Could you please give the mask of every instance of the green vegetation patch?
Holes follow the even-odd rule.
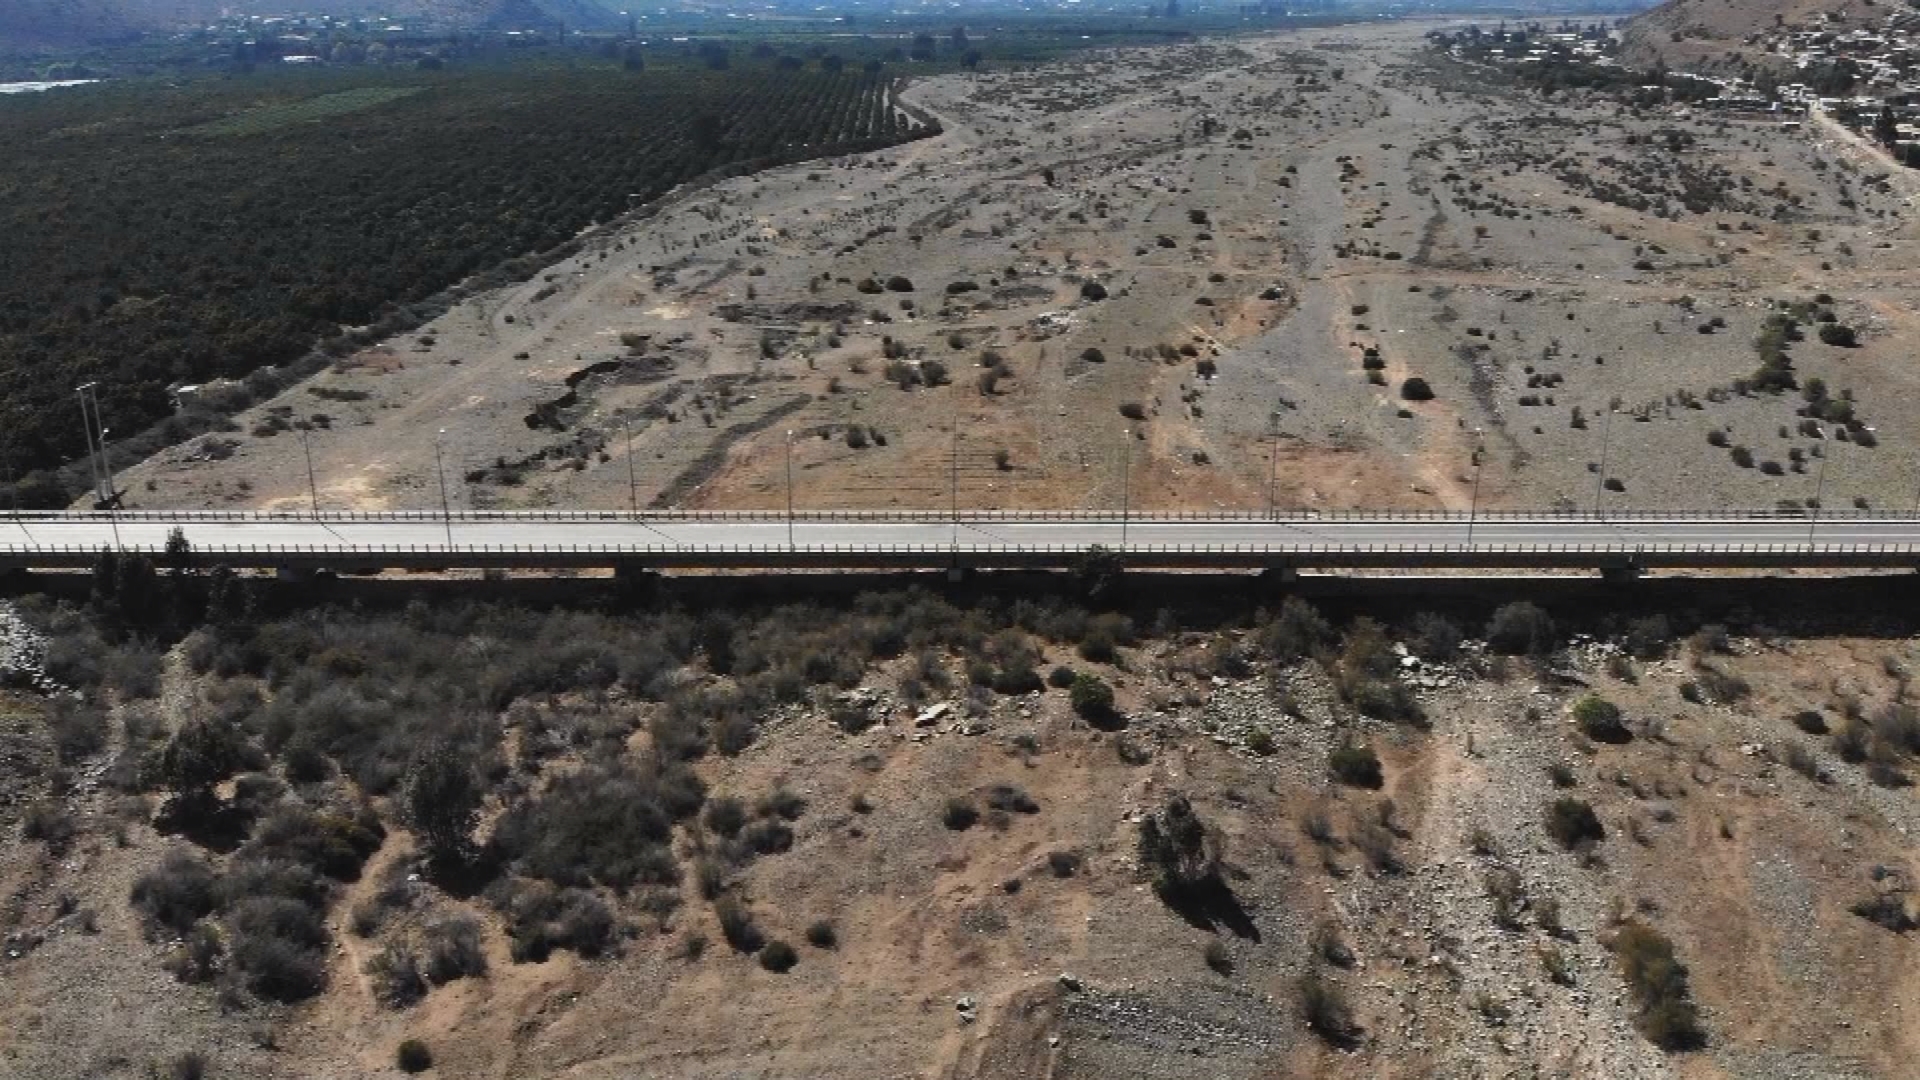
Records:
[[[183,129],[180,134],[214,137],[256,135],[357,112],[404,99],[420,92],[422,86],[369,86],[329,93],[306,99],[257,107],[220,119]]]

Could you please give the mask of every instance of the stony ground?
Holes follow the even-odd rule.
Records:
[[[455,507],[628,506],[782,507],[791,488],[799,507],[1114,508],[1127,481],[1135,508],[1465,507],[1473,490],[1472,449],[1482,445],[1486,504],[1538,509],[1770,508],[1815,497],[1824,454],[1828,504],[1907,513],[1920,486],[1920,453],[1909,433],[1920,390],[1900,345],[1914,316],[1912,184],[1825,123],[1798,131],[1572,94],[1546,98],[1424,54],[1419,23],[1089,54],[1036,70],[925,79],[906,95],[945,123],[945,136],[872,155],[780,169],[672,198],[643,220],[588,237],[583,254],[341,364],[265,408],[327,423],[309,441],[322,506],[437,508],[436,451]],[[308,448],[261,412],[243,417],[236,433],[169,451],[125,477],[136,505],[305,507]],[[1768,302],[1826,296],[1861,345],[1795,344],[1796,369],[1852,396],[1878,446],[1836,445],[1800,431],[1796,395],[1741,395]],[[1417,375],[1437,393],[1431,402],[1404,401],[1400,385]],[[1600,460],[1621,490],[1601,494]],[[1005,374],[981,383],[995,355]]]
[[[1165,632],[1096,665],[1061,650],[1047,658],[1103,673],[1117,685],[1125,730],[1091,730],[1053,689],[970,707],[959,697],[909,705],[890,664],[847,693],[885,721],[854,736],[829,723],[832,695],[769,717],[751,750],[699,766],[713,792],[795,791],[807,800],[792,852],[755,862],[744,887],[769,935],[795,940],[815,918],[837,922],[837,949],[805,948],[794,971],[777,976],[726,950],[697,896],[662,922],[625,906],[630,935],[614,957],[513,964],[491,909],[417,881],[412,838],[396,831],[338,904],[329,989],[301,1007],[224,1008],[217,990],[175,984],[159,966],[175,943],[145,941],[125,900],[131,880],[171,845],[86,779],[62,797],[82,823],[75,845],[58,858],[10,834],[0,868],[7,899],[0,1058],[11,1077],[139,1077],[187,1049],[208,1054],[214,1076],[354,1077],[383,1074],[401,1037],[427,1038],[446,1076],[1120,1077],[1305,1075],[1371,1077],[1902,1077],[1919,1048],[1915,941],[1849,912],[1877,890],[1907,895],[1920,816],[1911,789],[1883,787],[1782,717],[1810,708],[1835,726],[1903,699],[1920,642],[1903,632],[1806,633],[1788,613],[1736,617],[1724,652],[1678,647],[1663,660],[1623,662],[1611,641],[1576,638],[1552,670],[1494,659],[1474,640],[1451,662],[1398,661],[1431,723],[1426,730],[1362,719],[1340,701],[1319,665],[1257,665],[1243,676],[1207,675],[1199,660],[1214,638]],[[380,942],[353,935],[346,918],[356,901],[393,886],[414,896],[387,936],[458,909],[487,919],[491,974],[438,989],[410,1010],[378,1006],[362,967]],[[1239,915],[1188,921],[1145,886],[1134,850],[1139,821],[1178,791],[1223,832]],[[1659,927],[1688,966],[1710,1041],[1696,1053],[1666,1055],[1641,1037],[1608,940],[1624,916]],[[1598,811],[1608,836],[1586,856],[1562,850],[1542,827],[1557,764]],[[1361,1030],[1351,1048],[1332,1049],[1303,1025],[1298,981],[1317,966],[1344,990]],[[941,826],[943,801],[995,784],[1020,786],[1040,809],[957,833]],[[1633,737],[1622,744],[1591,742],[1570,723],[1569,705],[1591,691],[1621,706]],[[1334,782],[1327,755],[1350,738],[1378,748],[1387,781],[1377,792]],[[177,662],[150,708],[177,722],[199,698]],[[7,746],[34,747],[40,699],[7,698]],[[1499,924],[1487,884],[1497,870],[1518,875],[1518,917]],[[1688,689],[1708,667],[1749,683],[1718,705]],[[1567,982],[1551,979],[1541,957],[1550,948],[1566,960]],[[683,955],[688,932],[714,941],[702,958]],[[1209,970],[1202,951],[1223,944],[1230,970]],[[72,771],[96,778],[115,746]],[[1791,746],[1812,755],[1807,773],[1787,768]],[[1049,867],[1056,851],[1079,857],[1066,877]],[[630,708],[585,698],[556,708]],[[23,799],[0,808],[15,829]]]

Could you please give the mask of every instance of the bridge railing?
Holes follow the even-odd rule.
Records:
[[[965,543],[831,544],[709,544],[696,547],[668,544],[465,544],[423,543],[371,545],[343,544],[196,544],[189,557],[200,564],[218,562],[222,556],[364,559],[398,555],[418,557],[506,556],[584,556],[684,558],[706,556],[777,556],[827,559],[856,556],[1080,556],[1086,553],[1086,545]],[[1113,549],[1120,555],[1221,557],[1228,556],[1306,557],[1348,555],[1451,555],[1493,558],[1504,556],[1586,556],[1619,558],[1645,555],[1920,556],[1920,543],[1842,543],[1705,544],[1683,543],[1593,544],[1431,544],[1411,543],[1131,544]],[[100,545],[0,543],[0,557],[97,557],[103,550]],[[163,544],[125,544],[120,551],[162,554]]]
[[[427,510],[294,512],[229,510],[16,511],[6,519],[26,522],[149,523],[366,523],[665,522],[821,523],[948,522],[957,519],[950,511],[807,510],[788,515],[779,511],[648,510],[636,515],[623,511],[555,510],[461,510],[448,515]],[[1471,512],[1447,510],[1283,510],[1271,513],[1239,510],[1155,512],[1125,515],[1134,524],[1217,522],[1233,523],[1388,522],[1579,522],[1622,524],[1640,521],[1763,522],[1807,522],[1814,517],[1813,511],[1771,508],[1747,510],[1659,510],[1606,513],[1509,510]],[[1117,523],[1120,517],[1110,510],[980,510],[962,510],[957,520],[965,522]],[[1920,516],[1848,509],[1821,509],[1819,521],[1916,521]]]

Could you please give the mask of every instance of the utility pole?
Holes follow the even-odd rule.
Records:
[[[445,428],[438,430],[434,443],[436,470],[443,506],[443,520],[445,527],[447,547],[450,552],[453,545],[450,504],[442,457],[441,441],[447,433]]]
[[[954,393],[955,404],[953,413],[950,443],[950,511],[952,538],[952,545],[957,551],[959,522],[958,501],[958,455],[960,439],[958,416],[958,391]]]
[[[320,516],[317,497],[317,484],[311,451],[310,438],[310,425],[300,427],[301,439],[306,461],[306,465],[309,481],[312,516],[317,521]]]
[[[1123,514],[1120,550],[1125,551],[1127,544],[1127,531],[1130,514],[1130,473],[1131,443],[1133,439],[1133,430],[1129,427],[1125,432],[1125,452],[1123,458]]]
[[[794,528],[794,507],[793,464],[792,457],[794,433],[791,429],[786,432],[786,472],[788,540],[790,550],[795,549]]]

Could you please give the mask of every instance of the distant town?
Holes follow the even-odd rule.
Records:
[[[1891,13],[1879,28],[1844,26],[1838,13],[1822,13],[1810,26],[1785,22],[1746,41],[1776,59],[1746,75],[1719,72],[1633,71],[1618,60],[1619,29],[1602,23],[1501,24],[1489,31],[1475,25],[1459,32],[1433,35],[1457,59],[1525,68],[1586,67],[1612,72],[1612,78],[1549,80],[1562,83],[1587,84],[1651,77],[1647,89],[1698,108],[1796,127],[1817,114],[1883,146],[1898,162],[1920,168],[1920,11],[1905,9]]]

